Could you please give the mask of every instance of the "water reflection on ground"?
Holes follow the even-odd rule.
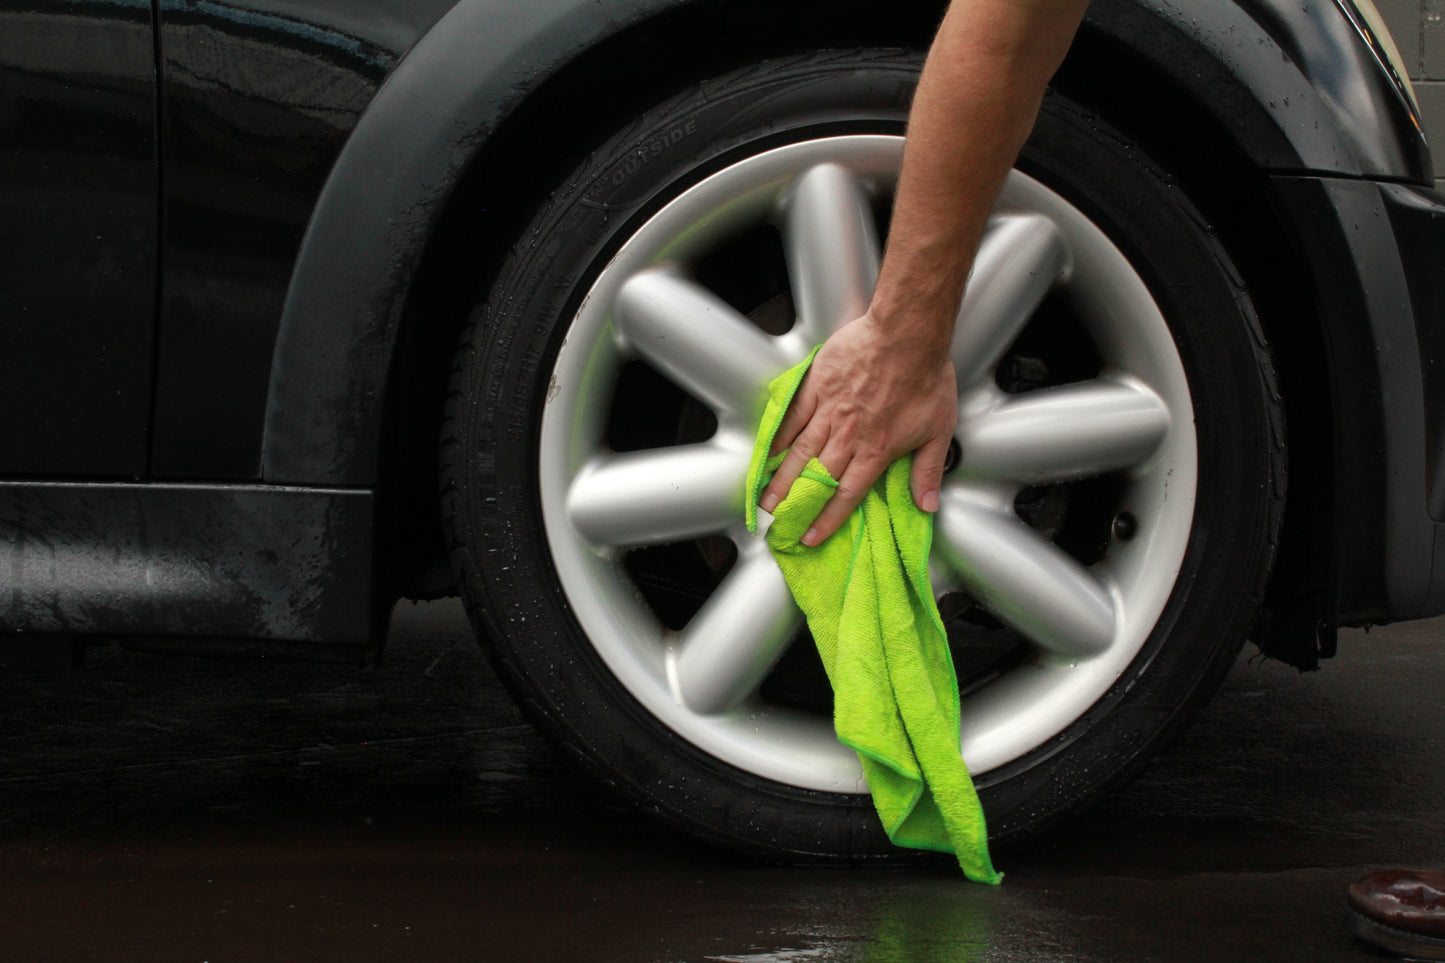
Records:
[[[1445,738],[1445,662],[1438,654],[1445,622],[1346,636],[1341,657],[1310,676],[1273,664],[1241,661],[1219,698],[1172,752],[1123,793],[1042,837],[995,853],[1008,878],[999,889],[965,883],[946,862],[863,871],[765,866],[696,845],[599,792],[523,723],[483,665],[455,603],[400,608],[386,662],[374,670],[300,663],[174,659],[103,649],[75,674],[12,672],[0,677],[0,923],[6,960],[510,960],[791,963],[805,961],[1371,960],[1341,927],[1344,885],[1377,864],[1439,860],[1445,779],[1434,766]]]

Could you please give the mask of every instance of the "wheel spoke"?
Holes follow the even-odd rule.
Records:
[[[568,490],[566,506],[569,521],[581,535],[595,544],[621,546],[679,541],[724,529],[742,519],[742,502],[748,464],[748,454],[706,444],[616,454],[596,460],[579,474]]]
[[[676,695],[693,711],[706,716],[726,712],[754,693],[804,621],[779,568],[766,551],[757,550],[743,556],[684,630],[675,664]]]
[[[750,321],[704,287],[663,267],[638,272],[626,281],[618,293],[615,306],[618,325],[629,345],[677,384],[720,411],[748,420],[757,414],[767,382],[789,366],[789,360],[775,340],[758,329]]]
[[[996,366],[1053,286],[1065,275],[1069,266],[1069,249],[1053,221],[1039,214],[1013,214],[994,218],[983,238],[958,315],[952,353],[960,389],[966,389],[991,376]]]
[[[1156,450],[1168,432],[1172,418],[1163,401],[1150,389],[1133,380],[1102,380],[1035,391],[1012,398],[993,410],[970,418],[961,428],[959,436],[963,457],[959,470],[968,478],[1013,481],[1025,484],[1060,481],[1089,476],[1140,464]]]
[[[814,341],[820,342],[840,326],[864,314],[872,296],[879,268],[879,241],[867,194],[859,180],[843,167],[825,163],[812,168],[796,180],[788,200],[784,230],[789,276],[799,324]]]
[[[1068,658],[1086,657],[1104,651],[1114,639],[1116,618],[1112,598],[1085,568],[1022,522],[999,511],[970,503],[955,491],[947,492],[936,522],[939,534],[938,545],[949,565],[957,571],[967,591],[1000,618],[1045,649]]]

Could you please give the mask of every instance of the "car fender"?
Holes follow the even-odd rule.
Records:
[[[311,218],[285,301],[268,390],[262,453],[262,478],[273,483],[368,485],[375,483],[382,455],[382,416],[391,364],[411,285],[435,225],[474,154],[524,100],[583,52],[666,11],[710,9],[710,0],[539,0],[522,4],[491,0],[460,0],[408,53],[376,94],[337,160]],[[1394,113],[1373,111],[1391,97],[1382,70],[1370,71],[1362,55],[1332,64],[1318,62],[1348,48],[1343,13],[1326,4],[1312,17],[1252,14],[1228,3],[1184,10],[1162,0],[1096,0],[1080,41],[1122,44],[1160,74],[1182,84],[1258,168],[1418,180],[1425,147],[1402,132]]]

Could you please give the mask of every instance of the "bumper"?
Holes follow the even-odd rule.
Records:
[[[1420,618],[1445,612],[1445,447],[1445,195],[1420,187],[1348,179],[1280,176],[1273,179],[1274,195],[1300,233],[1300,258],[1307,270],[1313,312],[1321,332],[1328,371],[1329,409],[1317,415],[1329,419],[1333,468],[1328,513],[1317,521],[1330,531],[1330,569],[1321,581],[1334,600],[1321,615],[1325,623],[1346,625]],[[1292,490],[1312,480],[1291,477]]]

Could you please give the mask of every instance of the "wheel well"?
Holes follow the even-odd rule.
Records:
[[[648,107],[706,79],[766,58],[828,47],[891,46],[925,50],[945,6],[942,0],[915,0],[890,6],[888,18],[880,18],[875,0],[839,0],[802,6],[761,0],[709,1],[680,7],[617,35],[575,59],[541,85],[483,146],[463,176],[436,230],[415,279],[388,386],[379,557],[385,559],[380,592],[424,596],[449,591],[437,504],[436,447],[451,358],[461,326],[533,214],[535,199],[547,195],[596,146]],[[1145,145],[1146,152],[1171,173],[1221,239],[1237,265],[1273,347],[1290,428],[1290,462],[1295,479],[1312,479],[1290,502],[1267,606],[1275,612],[1304,604],[1310,632],[1272,630],[1266,651],[1294,664],[1312,664],[1316,654],[1312,621],[1327,605],[1318,558],[1326,558],[1331,457],[1327,371],[1322,336],[1297,293],[1309,280],[1291,237],[1270,201],[1268,179],[1198,106],[1164,78],[1148,76],[1148,67],[1085,27],[1054,85]]]

